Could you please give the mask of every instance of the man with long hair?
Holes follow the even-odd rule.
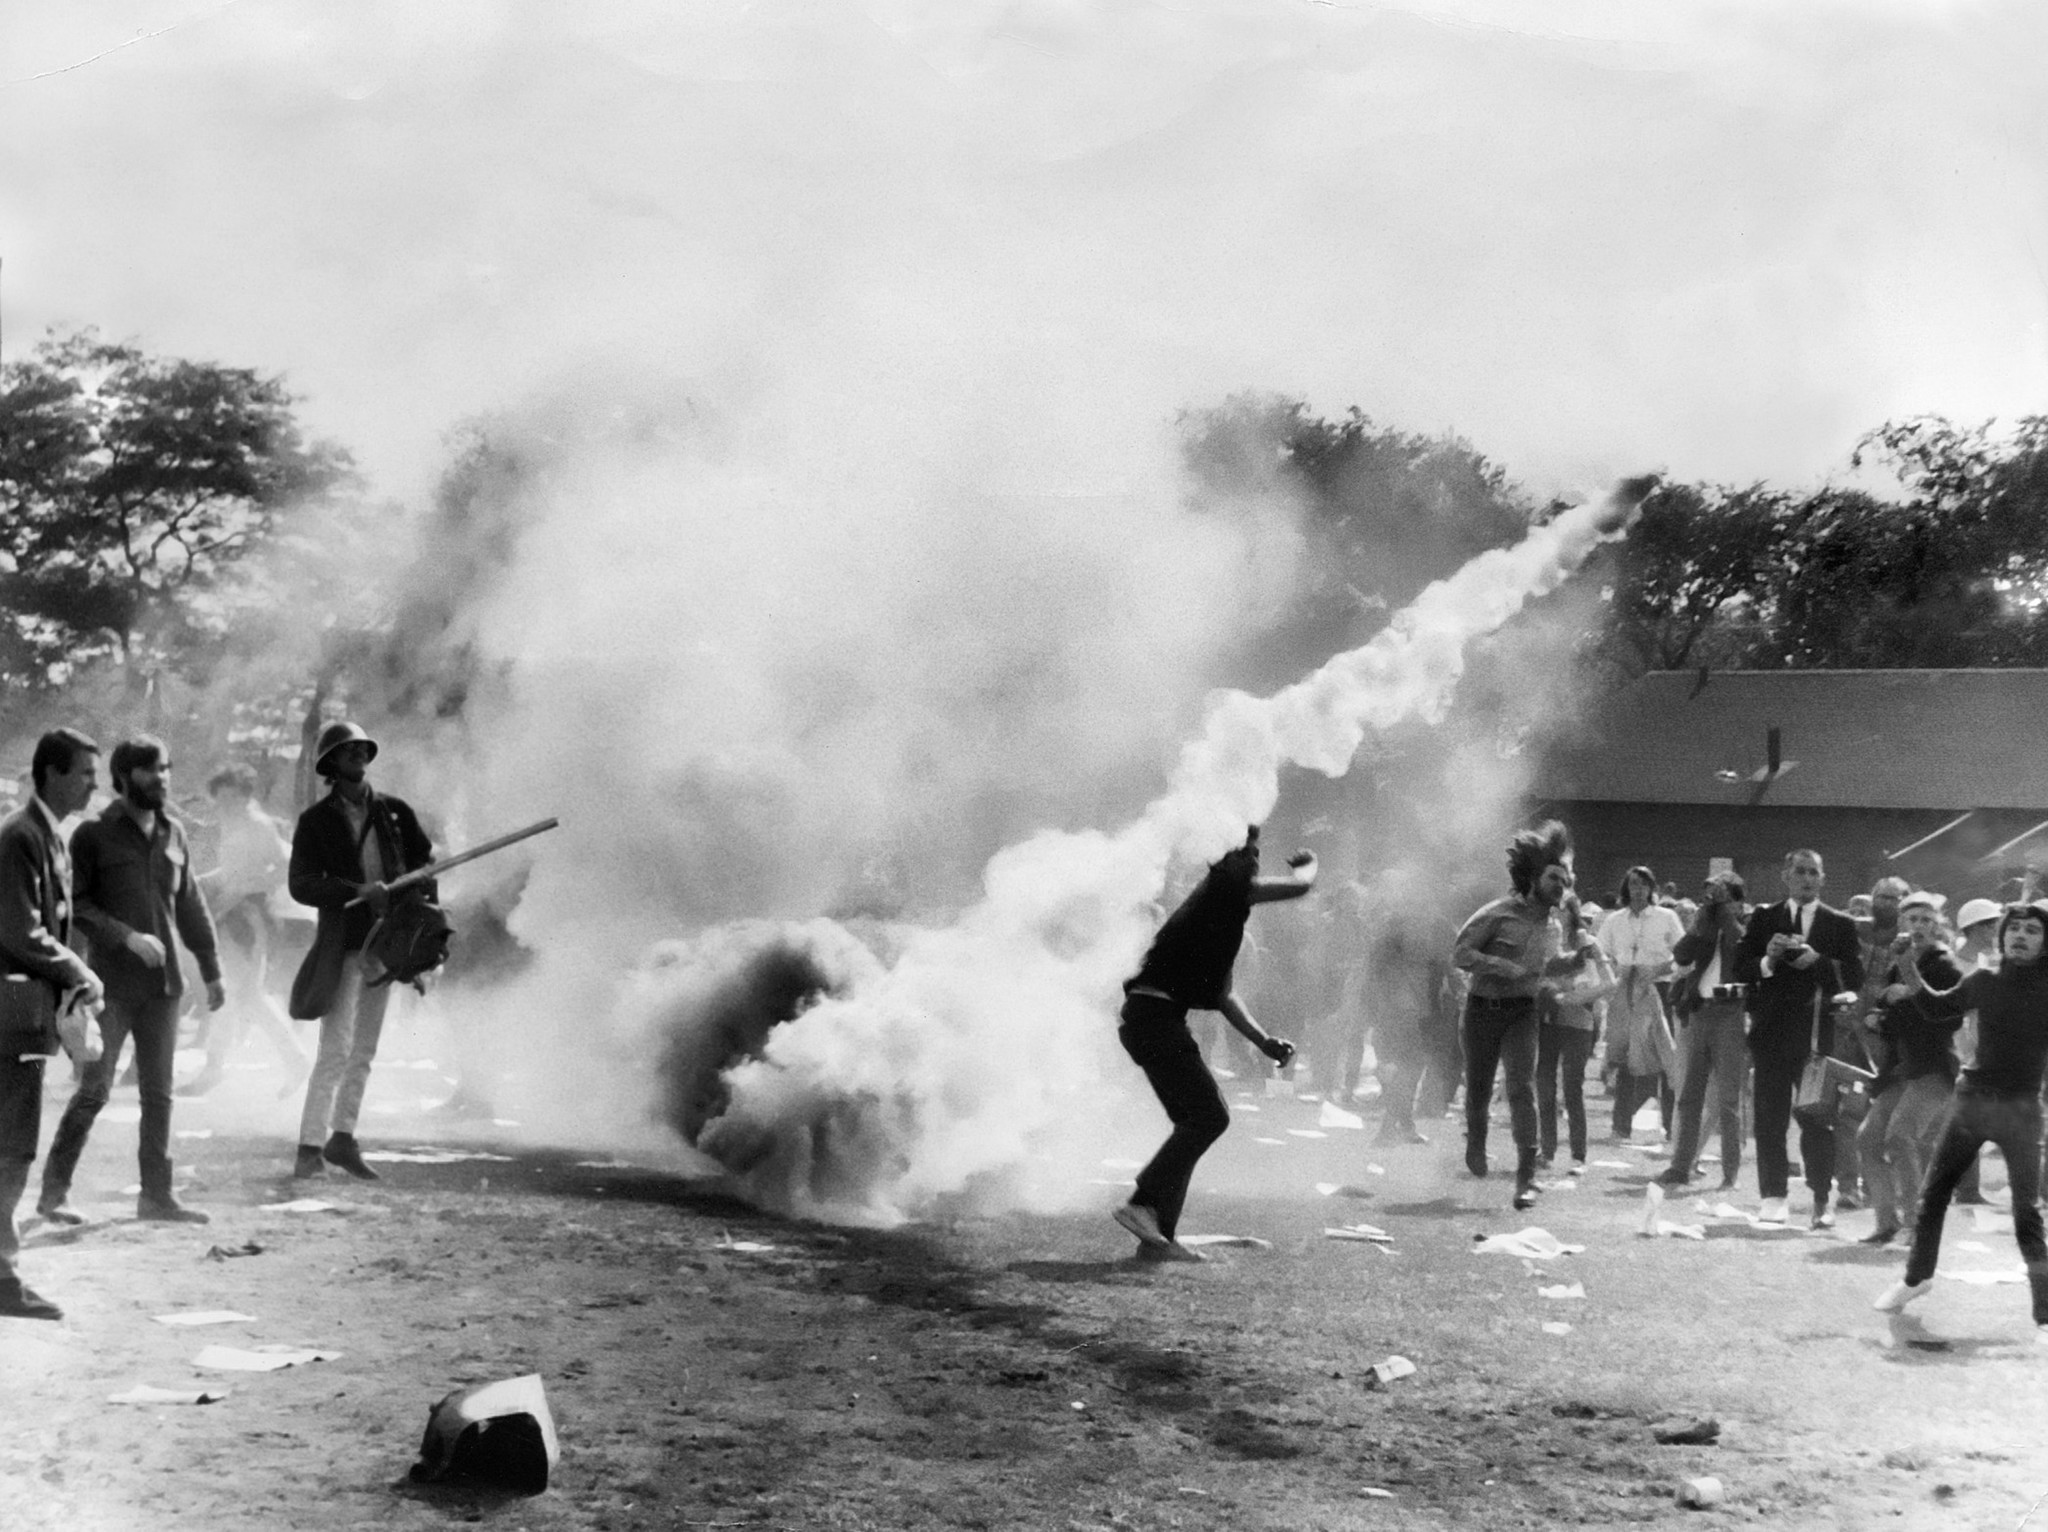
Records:
[[[1553,821],[1516,834],[1506,851],[1512,892],[1483,906],[1468,919],[1453,944],[1452,965],[1471,976],[1462,1027],[1466,1065],[1466,1167],[1476,1178],[1488,1175],[1488,1116],[1496,1073],[1502,1073],[1517,1156],[1514,1206],[1524,1210],[1535,1203],[1538,1129],[1535,1083],[1538,1043],[1537,999],[1546,978],[1571,972],[1585,960],[1581,952],[1564,953],[1557,911],[1574,886],[1571,842],[1564,824]]]

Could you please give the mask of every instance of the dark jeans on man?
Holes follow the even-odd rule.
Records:
[[[45,1207],[62,1201],[67,1195],[90,1129],[110,1096],[125,1041],[133,1036],[141,1112],[138,1157],[143,1200],[162,1200],[171,1197],[172,1165],[169,1153],[173,1066],[181,996],[161,996],[140,1000],[108,1000],[99,1022],[104,1047],[100,1059],[88,1066],[62,1116],[50,1147],[39,1200]]]
[[[1463,1025],[1465,1071],[1467,1159],[1473,1165],[1485,1157],[1489,1112],[1496,1070],[1501,1071],[1517,1156],[1517,1185],[1533,1183],[1538,1150],[1535,1074],[1538,1045],[1538,1023],[1533,999],[1474,996],[1467,999]]]
[[[1986,1141],[1997,1145],[2004,1158],[2009,1176],[2014,1236],[2028,1273],[2034,1322],[2048,1325],[2048,1243],[2045,1239],[2039,1201],[2044,1109],[2038,1094],[1982,1094],[1960,1084],[1952,1097],[1919,1200],[1913,1240],[1904,1279],[1915,1284],[1929,1280],[1935,1272],[1946,1211],[1959,1181]]]
[[[19,1248],[15,1217],[18,1202],[27,1184],[39,1137],[44,1064],[40,1059],[23,1063],[17,1051],[0,1060],[0,1281],[17,1275],[15,1263]]]
[[[1676,1136],[1669,1171],[1681,1177],[1694,1175],[1704,1135],[1705,1110],[1711,1088],[1720,1139],[1722,1184],[1732,1185],[1741,1165],[1741,1095],[1750,1055],[1746,1051],[1744,1012],[1739,1000],[1703,1001],[1683,1025],[1677,1040],[1680,1065],[1676,1117]]]
[[[1759,1191],[1761,1198],[1784,1198],[1787,1193],[1789,1178],[1787,1135],[1792,1123],[1792,1104],[1808,1053],[1805,1037],[1795,1039],[1796,1052],[1782,1045],[1758,1047],[1754,1032],[1749,1040],[1754,1064],[1754,1125]],[[1834,1177],[1836,1129],[1833,1123],[1816,1126],[1802,1121],[1798,1130],[1804,1182],[1814,1195],[1816,1208],[1826,1205]]]
[[[1228,1129],[1229,1113],[1215,1080],[1186,1024],[1187,1008],[1167,999],[1129,994],[1122,1009],[1119,1039],[1129,1057],[1143,1070],[1174,1129],[1138,1177],[1132,1203],[1152,1209],[1162,1234],[1173,1240],[1195,1166],[1203,1154]]]
[[[1588,1138],[1584,1091],[1586,1070],[1594,1049],[1595,1033],[1592,1028],[1574,1028],[1543,1020],[1538,1027],[1537,1086],[1539,1101],[1539,1145],[1542,1161],[1553,1160],[1558,1148],[1559,1085],[1561,1076],[1570,1154],[1573,1161],[1583,1163],[1587,1154]]]

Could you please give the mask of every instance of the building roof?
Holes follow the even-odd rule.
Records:
[[[2048,724],[2048,669],[1721,671],[1654,672],[1610,697],[1575,735],[1546,751],[1532,788],[1550,800],[1744,804],[1754,798],[1769,805],[1963,810],[2001,808],[2048,810],[2048,753],[2042,735]],[[1780,730],[1780,772],[1766,783],[1768,729]]]

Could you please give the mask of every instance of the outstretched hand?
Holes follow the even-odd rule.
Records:
[[[1295,1046],[1286,1040],[1269,1036],[1259,1044],[1262,1052],[1276,1065],[1283,1068],[1291,1061],[1296,1052]]]

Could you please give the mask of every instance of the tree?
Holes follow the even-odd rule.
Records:
[[[1790,498],[1759,485],[1741,489],[1663,483],[1644,501],[1635,524],[1610,556],[1612,589],[1605,629],[1593,646],[1599,655],[1632,677],[1652,669],[1678,669],[1699,664],[1728,665],[1746,662],[1769,615],[1775,577],[1784,560],[1794,510]]]
[[[151,356],[130,344],[105,342],[90,330],[46,338],[29,358],[0,373],[0,679],[32,692],[63,685],[97,664],[113,664],[133,690],[202,661],[204,649],[226,631],[234,610],[231,574],[274,532],[281,514],[353,481],[349,457],[336,445],[304,440],[282,380],[216,364]]]

